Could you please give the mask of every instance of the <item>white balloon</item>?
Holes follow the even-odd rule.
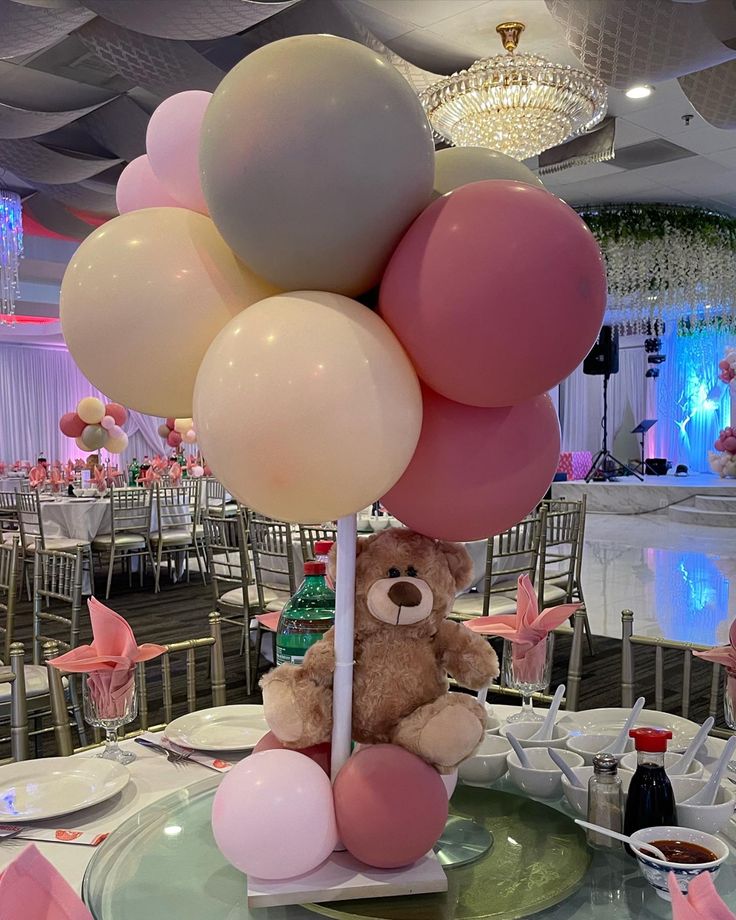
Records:
[[[465,184],[492,179],[515,180],[544,188],[542,181],[529,168],[519,161],[500,152],[486,148],[466,147],[451,147],[437,151],[435,155],[435,173],[434,186],[435,196],[443,195]]]

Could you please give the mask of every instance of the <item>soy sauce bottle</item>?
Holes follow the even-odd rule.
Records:
[[[668,740],[672,738],[672,731],[652,728],[637,728],[630,730],[629,734],[634,740],[637,753],[637,768],[629,786],[624,821],[624,834],[629,835],[640,829],[678,824],[675,799],[670,781],[665,771],[664,763]],[[627,852],[633,856],[630,847],[626,845]]]

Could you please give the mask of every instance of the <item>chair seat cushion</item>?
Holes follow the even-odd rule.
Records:
[[[161,533],[156,532],[151,534],[151,541],[156,544],[160,542],[164,545],[186,545],[192,542],[192,530],[171,529],[173,530],[165,530]]]
[[[219,598],[219,602],[227,606],[243,608],[243,588],[236,588],[225,593]],[[248,587],[248,601],[249,605],[257,606],[259,602],[257,587],[254,583]],[[273,592],[264,589],[263,594],[264,603],[269,606],[273,602],[277,601],[277,595]]]
[[[146,539],[142,534],[134,533],[117,533],[114,538],[116,547],[127,548],[144,548],[146,544]],[[93,548],[101,548],[106,549],[110,547],[113,541],[113,534],[102,534],[95,537],[92,543]]]
[[[31,698],[48,694],[49,690],[48,683],[48,676],[46,667],[39,665],[24,665],[24,675],[26,687],[26,698]],[[0,705],[9,701],[11,696],[11,683],[0,683]],[[66,678],[62,678],[65,685],[67,683]]]
[[[566,600],[567,594],[565,588],[558,586],[558,585],[547,582],[544,587],[543,595],[544,605],[549,606],[562,603]],[[540,603],[542,598],[541,597],[542,593],[540,590]]]
[[[6,544],[12,544],[14,538],[17,539],[18,544],[20,549],[21,543],[20,534],[17,530],[12,532],[4,532],[2,536],[2,542]],[[28,538],[26,542],[26,547],[32,547],[35,539],[35,538],[32,539]]]
[[[70,537],[58,536],[60,537],[47,537],[45,541],[47,550],[57,550],[62,551],[75,550],[78,545],[87,548],[91,544],[87,541]]]
[[[471,592],[455,598],[452,610],[452,616],[461,619],[483,616],[483,594]],[[490,596],[489,615],[511,614],[516,612],[516,598],[508,596],[495,594]]]

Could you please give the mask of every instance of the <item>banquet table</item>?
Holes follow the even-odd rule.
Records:
[[[134,916],[136,920],[200,920],[204,915],[196,898],[204,891],[212,900],[208,920],[313,920],[317,914],[345,918],[351,917],[350,902],[335,903],[316,912],[303,906],[279,907],[249,911],[246,905],[245,878],[222,861],[215,871],[200,862],[186,815],[199,809],[199,823],[207,819],[210,796],[223,777],[196,763],[176,768],[163,757],[129,741],[123,745],[135,749],[139,759],[129,767],[132,782],[115,799],[67,818],[66,829],[112,832],[127,820],[129,858],[123,867],[119,861],[104,865],[105,847],[112,854],[117,841],[114,836],[96,848],[63,843],[41,843],[36,845],[76,889],[81,892],[85,873],[94,856],[97,868],[93,866],[85,886],[96,920],[113,920]],[[595,853],[581,885],[562,902],[533,914],[541,920],[621,920],[671,917],[670,906],[655,895],[641,876],[634,862],[622,853]],[[736,908],[736,862],[732,855],[722,869],[715,886],[728,905]],[[157,820],[159,827],[158,857],[165,861],[156,869],[144,859],[147,830]],[[26,844],[19,838],[0,844],[0,872]],[[544,873],[545,826],[535,828],[540,849],[532,855],[531,873]],[[723,748],[724,741],[709,737],[704,762],[707,771]],[[104,916],[95,903],[95,887],[109,877]],[[492,787],[524,799],[505,777]],[[571,815],[563,800],[548,802],[550,819],[559,811]],[[732,820],[723,834],[732,846],[736,843],[736,826]],[[493,707],[496,715],[503,720],[517,708],[501,705]],[[419,915],[408,909],[390,915],[416,919]],[[198,840],[210,829],[198,827]],[[127,872],[136,877],[128,886]],[[453,869],[448,870],[451,890]],[[88,751],[76,757],[93,757]],[[210,861],[220,859],[210,853]],[[452,920],[452,912],[444,920]]]

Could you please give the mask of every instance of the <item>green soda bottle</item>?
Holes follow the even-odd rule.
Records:
[[[138,483],[138,476],[140,471],[140,467],[137,458],[133,457],[133,458],[129,467],[129,486],[136,486]]]
[[[304,563],[304,581],[297,591],[284,607],[279,620],[276,639],[276,665],[284,663],[301,664],[307,650],[334,624],[335,602],[335,592],[327,586],[325,579],[326,567],[323,562],[308,561]]]

